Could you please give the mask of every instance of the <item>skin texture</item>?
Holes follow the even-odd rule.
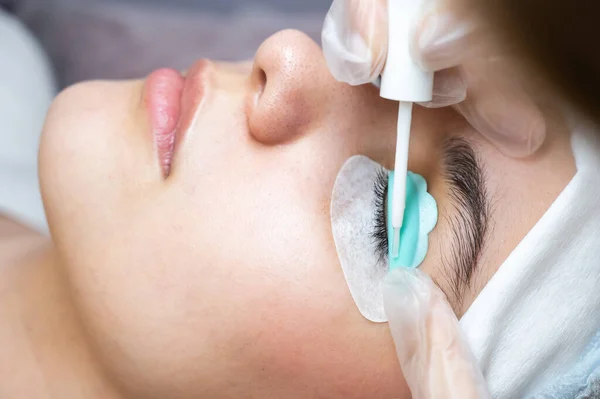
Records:
[[[17,365],[19,370],[46,383],[44,390],[60,397],[145,398],[376,398],[409,397],[397,360],[387,324],[372,324],[363,318],[352,301],[339,264],[331,231],[329,207],[333,183],[341,166],[350,156],[361,153],[390,168],[393,164],[397,105],[381,99],[373,86],[350,87],[332,80],[318,46],[299,31],[283,31],[264,41],[251,64],[209,64],[206,94],[198,116],[175,155],[170,176],[164,178],[155,150],[143,98],[144,81],[83,83],[67,89],[54,101],[44,129],[40,154],[41,185],[52,237],[13,266],[14,282],[1,293],[0,329],[21,353],[36,354]],[[442,141],[449,136],[464,137],[472,143],[484,166],[488,188],[493,200],[492,225],[473,284],[451,302],[459,316],[573,176],[575,170],[567,136],[558,121],[542,151],[529,160],[514,160],[503,156],[451,110],[417,109],[414,116],[409,168],[425,177],[440,209],[440,222],[430,237],[431,249],[422,267],[446,291],[450,290],[440,261],[449,244],[449,219],[455,212],[440,167]],[[34,384],[17,385],[6,397],[35,397]],[[1,355],[0,370],[9,362]]]

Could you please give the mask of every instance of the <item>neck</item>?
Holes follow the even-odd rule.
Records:
[[[65,398],[114,399],[123,398],[105,376],[88,343],[78,320],[53,247],[49,242],[41,242],[23,259],[12,270],[10,283],[0,286],[0,342],[9,343],[0,348],[0,397],[13,398],[29,397],[34,398]]]

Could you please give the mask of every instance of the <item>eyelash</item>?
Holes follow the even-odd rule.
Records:
[[[373,184],[374,202],[373,231],[370,233],[373,240],[375,254],[379,256],[379,262],[387,266],[388,250],[387,223],[386,201],[388,189],[388,181],[389,173],[386,169],[382,168],[377,173]]]

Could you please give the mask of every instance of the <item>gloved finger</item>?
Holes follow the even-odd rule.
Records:
[[[486,383],[467,344],[459,327],[457,318],[442,293],[427,275],[417,269],[399,268],[389,273],[384,284],[384,304],[399,361],[405,378],[411,391],[413,399],[448,398],[474,399],[491,398]]]
[[[435,74],[432,95],[432,100],[428,102],[418,103],[422,106],[429,108],[435,108],[444,107],[457,104],[465,100],[467,93],[467,87],[460,71],[458,68],[451,68],[440,71]]]
[[[475,57],[461,67],[463,78],[468,88],[466,100],[455,107],[467,119],[470,124],[505,154],[512,157],[524,157],[533,154],[544,142],[546,135],[546,125],[544,116],[522,85],[514,68],[504,57],[485,57]]]
[[[354,85],[358,85],[372,82],[376,80],[384,68],[387,55],[388,41],[388,27],[387,0],[334,0],[325,20],[322,32],[322,42],[323,52],[330,71],[336,80]]]
[[[477,29],[478,25],[474,19],[463,13],[457,15],[455,7],[442,0],[430,0],[424,5],[421,17],[415,25],[413,37],[411,41],[411,52],[414,60],[427,70],[432,71],[439,71],[460,65],[465,58],[480,45],[485,42],[481,37],[484,33],[481,28]]]
[[[505,154],[512,157],[526,157],[538,150],[545,140],[546,134],[545,118],[520,83],[516,69],[507,61],[511,58],[502,55],[507,53],[475,19],[475,15],[459,14],[443,0],[430,0],[419,23],[417,24],[412,44],[413,57],[426,69],[439,71],[435,76],[433,101],[422,105],[433,107],[456,104],[456,109],[468,120],[470,124]],[[459,92],[466,88],[464,101],[460,101]]]
[[[472,53],[474,45],[478,44],[476,37],[480,39],[481,34],[475,35],[476,25],[464,17],[457,16],[444,0],[429,0],[424,3],[422,15],[415,25],[413,37],[411,41],[411,52],[414,60],[421,65],[424,69],[436,72],[434,81],[432,101],[420,105],[430,108],[436,108],[456,104],[466,99],[467,87],[458,66]]]

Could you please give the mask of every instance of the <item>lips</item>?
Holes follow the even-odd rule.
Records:
[[[198,109],[202,104],[204,98],[206,83],[205,72],[208,68],[209,62],[205,60],[200,60],[191,67],[185,78],[178,71],[171,69],[160,69],[153,72],[148,76],[145,85],[145,99],[147,108],[149,112],[153,141],[159,164],[165,177],[170,175],[174,158],[178,149],[182,144],[185,133],[191,125]]]

